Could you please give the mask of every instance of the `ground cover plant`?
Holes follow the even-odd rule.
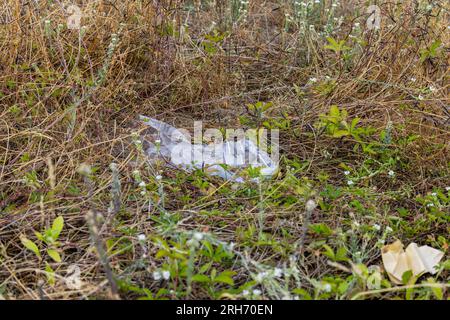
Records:
[[[450,221],[449,2],[437,0],[380,1],[342,0],[217,0],[37,1],[5,0],[0,5],[0,299],[448,299],[450,261],[448,257]],[[164,161],[151,162],[146,155],[145,127],[136,120],[143,114],[189,130],[200,119],[206,128],[278,129],[280,154],[279,171],[272,179],[259,179],[258,169],[244,169],[245,183],[236,183],[207,175],[202,169],[190,173],[168,167]],[[399,239],[406,245],[413,242],[441,250],[445,253],[436,273],[417,276],[405,272],[400,286],[391,282],[383,267],[380,248]],[[380,13],[367,10],[374,5]]]

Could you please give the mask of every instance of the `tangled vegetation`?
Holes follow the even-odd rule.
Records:
[[[444,299],[448,298],[450,261],[448,255],[450,223],[449,90],[449,2],[444,0],[372,1],[290,0],[182,0],[72,1],[82,10],[81,29],[68,29],[68,2],[61,0],[5,0],[0,32],[0,299]],[[163,162],[150,162],[145,154],[145,127],[137,121],[140,113],[190,130],[194,121],[202,120],[206,127],[279,129],[280,170],[271,180],[249,179],[240,184],[207,175],[202,169],[191,173],[167,167]],[[382,245],[398,240],[432,246],[446,253],[437,273],[414,277],[405,273],[402,286],[393,285],[384,271],[380,255]],[[381,28],[372,28],[367,7],[375,3],[381,10]],[[253,179],[259,173],[250,167],[243,174]]]

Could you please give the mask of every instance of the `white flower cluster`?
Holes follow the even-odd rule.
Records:
[[[170,278],[170,271],[164,270],[160,271],[154,271],[152,275],[154,280],[157,281],[162,280],[160,279],[169,280]]]
[[[258,289],[253,289],[252,292],[253,295],[256,296],[260,296],[262,293],[262,291]],[[242,293],[243,296],[246,297],[250,296],[250,291],[248,290],[243,290]]]
[[[255,281],[259,282],[257,283],[262,283],[265,279],[272,278],[278,278],[282,277],[284,273],[283,269],[276,267],[272,270],[260,272],[254,277]]]
[[[194,246],[194,247],[198,246],[200,241],[204,239],[204,233],[200,232],[195,232],[194,234],[193,232],[192,238],[185,243],[189,246]]]

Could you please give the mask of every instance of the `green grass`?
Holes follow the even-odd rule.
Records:
[[[367,30],[364,2],[306,1],[307,6],[292,5],[286,1],[216,1],[159,1],[157,5],[129,0],[112,6],[94,1],[83,3],[82,30],[68,30],[63,9],[46,1],[29,5],[13,22],[0,27],[0,299],[439,299],[448,299],[450,261],[448,257],[450,222],[450,176],[448,104],[448,4],[444,1],[419,1],[417,8],[381,1],[382,23],[380,31]],[[246,180],[241,184],[209,176],[203,169],[190,172],[168,166],[164,160],[150,161],[145,153],[149,130],[136,120],[141,113],[192,131],[194,121],[203,120],[205,128],[278,129],[280,136],[280,171],[271,179],[258,179],[259,171],[251,167],[239,172]],[[436,273],[413,277],[405,273],[403,286],[391,283],[381,262],[381,247],[396,240],[431,246],[446,253]]]

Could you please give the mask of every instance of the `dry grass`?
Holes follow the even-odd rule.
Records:
[[[324,49],[326,35],[317,32],[327,21],[325,9],[331,9],[331,1],[322,1],[321,10],[308,21],[306,31],[294,25],[286,29],[285,13],[293,14],[288,1],[251,1],[247,19],[232,24],[227,9],[232,1],[214,1],[199,8],[194,3],[188,10],[189,1],[76,1],[83,10],[82,33],[65,28],[67,18],[62,1],[30,1],[25,5],[18,0],[5,0],[11,6],[12,20],[0,25],[0,296],[8,299],[135,298],[134,292],[115,290],[107,271],[109,268],[116,277],[156,293],[161,282],[153,281],[151,272],[161,264],[153,258],[159,247],[151,241],[144,268],[139,263],[143,249],[135,235],[142,234],[165,237],[160,224],[148,216],[159,216],[158,208],[148,209],[140,196],[132,170],[140,169],[145,180],[157,184],[153,176],[162,170],[166,197],[164,212],[176,215],[174,233],[196,230],[210,233],[223,242],[236,242],[236,251],[246,252],[247,258],[272,266],[288,257],[298,249],[294,246],[301,234],[304,203],[310,197],[323,200],[321,193],[326,184],[346,187],[340,164],[344,163],[356,170],[363,164],[368,154],[355,150],[352,138],[334,139],[315,127],[319,114],[326,113],[332,104],[347,110],[350,117],[361,117],[361,126],[372,126],[378,133],[393,123],[392,146],[400,159],[395,181],[390,181],[384,173],[361,181],[362,186],[374,192],[366,198],[357,193],[340,196],[330,209],[317,208],[311,223],[326,223],[336,234],[349,227],[354,209],[349,203],[358,198],[369,214],[358,218],[369,225],[376,221],[389,226],[390,216],[397,215],[395,208],[407,208],[412,215],[406,220],[413,223],[428,215],[413,199],[449,185],[449,7],[446,1],[433,1],[433,12],[422,11],[425,1],[381,1],[383,21],[380,32],[373,32],[365,29],[365,1],[345,1],[337,7],[336,17],[343,17],[341,26],[334,26],[332,35],[335,39],[346,39],[353,56],[343,60],[342,54]],[[187,176],[162,167],[148,169],[132,142],[132,132],[143,129],[136,121],[138,114],[145,114],[180,126],[192,127],[192,120],[203,120],[209,127],[240,127],[239,115],[251,118],[245,105],[259,101],[273,102],[267,118],[275,121],[288,120],[289,129],[281,130],[282,173],[266,186],[265,230],[282,249],[274,245],[262,246],[243,241],[238,231],[252,225],[258,213],[258,198],[253,191],[238,193],[223,181],[207,178],[209,185],[205,189],[198,186]],[[51,262],[45,258],[41,260],[21,245],[20,235],[35,239],[33,231],[46,229],[57,216],[63,216],[66,223],[60,239],[62,263]],[[342,275],[342,272],[326,263],[326,258],[317,247],[308,247],[299,266],[300,279],[322,279],[325,275]],[[442,209],[446,223],[433,220],[425,230],[409,235],[401,227],[394,236],[404,240],[435,244],[439,235],[448,243],[448,206]],[[115,215],[107,212],[110,201],[111,163],[117,163],[120,173],[122,210]],[[69,290],[61,279],[70,264],[77,264],[81,270],[83,288]],[[286,183],[286,165],[291,159],[307,164],[296,174],[296,182]],[[209,54],[202,44],[213,31],[224,32],[224,39]],[[235,259],[235,282],[240,285],[249,280],[249,267]],[[123,252],[111,249],[106,257],[91,240],[100,246],[124,240],[131,247]],[[194,285],[187,298],[219,298],[201,286]],[[439,38],[442,44],[435,55],[419,62],[421,52]],[[104,218],[97,223],[97,232],[89,231],[86,215],[91,210]],[[96,167],[95,177],[87,178],[76,172],[82,162]],[[45,259],[55,271],[55,285],[49,284],[45,275]],[[378,252],[373,252],[363,262],[368,265],[380,263]],[[326,82],[325,75],[336,81],[331,92],[318,85]],[[272,200],[273,195],[298,197],[294,203]],[[416,134],[417,138],[412,144],[400,145],[399,141]],[[448,270],[440,274],[438,281],[447,282]],[[377,297],[390,298],[399,292],[380,294]],[[219,210],[224,214],[202,214],[203,211]],[[308,290],[314,287],[308,280],[301,286]],[[166,298],[186,298],[173,293],[167,293]],[[311,185],[311,191],[298,191],[303,185]],[[349,292],[346,299],[367,289]],[[23,179],[35,173],[36,182]],[[317,236],[309,235],[306,240],[310,245]],[[362,29],[358,34],[354,29],[358,21]],[[327,175],[326,183],[319,178],[322,173]],[[103,67],[107,71],[104,78],[99,74]],[[113,38],[117,36],[117,44],[112,51]],[[312,83],[308,79],[315,77],[319,83]],[[369,240],[368,246],[376,242],[376,238]],[[278,297],[265,292],[267,298]],[[239,298],[238,291],[229,294]]]

